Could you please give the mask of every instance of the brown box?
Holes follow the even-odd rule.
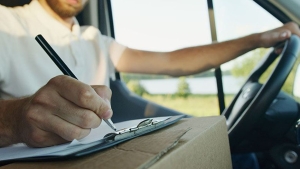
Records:
[[[160,130],[131,140],[104,151],[92,154],[84,157],[68,160],[48,162],[29,162],[15,163],[0,167],[0,169],[10,169],[14,168],[33,169],[37,168],[48,169],[48,168],[63,169],[75,168],[82,169],[105,168],[113,169],[114,168],[132,168],[171,169],[193,168],[208,169],[226,169],[232,168],[226,123],[224,116],[217,116],[213,117],[207,117],[183,119],[176,123],[170,126]]]

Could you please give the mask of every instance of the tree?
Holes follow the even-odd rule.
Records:
[[[141,85],[139,81],[135,80],[130,80],[127,84],[127,88],[128,86],[129,90],[135,93],[140,96],[144,95],[142,94],[146,94],[148,93],[145,88]]]
[[[184,77],[180,77],[179,80],[178,86],[177,90],[176,95],[177,96],[181,97],[186,98],[191,94],[190,90],[189,85],[186,81],[186,78]]]

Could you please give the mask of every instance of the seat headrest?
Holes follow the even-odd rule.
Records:
[[[30,3],[31,0],[0,0],[0,4],[5,6],[12,7],[18,6],[22,6],[26,4]]]

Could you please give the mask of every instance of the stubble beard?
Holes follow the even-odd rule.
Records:
[[[63,4],[58,0],[46,0],[46,1],[51,9],[62,18],[67,18],[75,16],[80,12],[81,12],[84,6],[84,4],[80,4],[75,6],[75,5],[72,6],[67,4]]]

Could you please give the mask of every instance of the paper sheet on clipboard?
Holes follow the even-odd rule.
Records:
[[[74,140],[70,143],[50,147],[42,148],[33,148],[29,147],[24,144],[18,144],[8,147],[0,148],[0,161],[28,161],[51,158],[53,159],[60,158],[66,156],[81,156],[110,147],[119,143],[133,138],[150,132],[164,127],[174,123],[185,116],[173,116],[171,117],[165,117],[149,118],[155,123],[162,121],[157,127],[148,127],[147,131],[146,129],[140,130],[143,132],[136,132],[136,134],[127,134],[125,138],[123,138],[116,140],[105,140],[104,138],[107,134],[111,133],[115,133],[106,123],[102,123],[98,128],[92,130],[90,134],[86,137],[80,140]],[[115,123],[118,130],[121,129],[136,128],[139,123],[146,119],[139,119],[119,123]]]

